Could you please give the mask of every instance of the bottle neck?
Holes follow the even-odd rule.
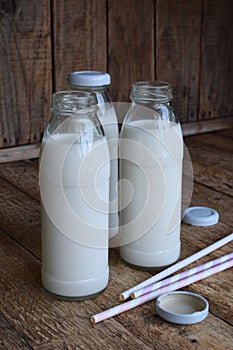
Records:
[[[62,92],[57,92],[53,94],[53,97],[52,110],[71,114],[71,113],[84,112],[87,110],[96,110],[97,112],[97,99],[95,94],[90,92],[78,91],[60,91]]]
[[[92,92],[76,91],[61,91],[53,94],[53,103],[51,108],[52,116],[44,134],[43,140],[46,142],[51,135],[60,134],[71,134],[77,136],[77,143],[89,143],[104,137],[104,132],[101,124],[97,116],[98,107],[96,95]]]
[[[133,84],[133,87],[131,95],[131,99],[134,103],[149,106],[147,107],[153,106],[156,104],[166,104],[169,106],[170,102],[173,98],[171,85],[165,82],[156,81],[154,82],[146,81],[144,82],[138,82]]]
[[[171,85],[165,82],[157,81],[152,82],[148,82],[140,82],[134,83],[131,95],[133,113],[132,113],[130,118],[138,118],[136,114],[142,115],[144,119],[159,119],[175,123],[179,123],[170,103],[173,97]]]

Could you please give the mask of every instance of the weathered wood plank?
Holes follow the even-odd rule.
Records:
[[[228,129],[233,127],[233,119],[232,115],[227,117],[218,118],[211,120],[205,120],[194,122],[182,123],[182,127],[183,135],[186,136],[198,134],[201,134],[215,131]]]
[[[203,323],[191,326],[178,326],[166,323],[156,315],[154,302],[152,302],[120,315],[101,324],[93,327],[89,320],[90,313],[98,311],[102,308],[111,306],[113,302],[112,298],[118,291],[119,286],[113,280],[104,294],[94,299],[81,302],[64,302],[53,300],[42,289],[40,283],[40,263],[29,253],[25,251],[9,238],[1,233],[0,237],[1,243],[0,247],[1,255],[0,263],[2,272],[1,284],[3,295],[0,301],[0,312],[6,319],[28,343],[34,349],[47,349],[48,343],[50,347],[61,349],[67,346],[83,349],[92,349],[100,347],[104,349],[109,349],[109,344],[113,347],[118,345],[122,349],[140,348],[151,349],[158,349],[173,350],[174,346],[180,349],[209,349],[203,345],[209,344],[210,349],[218,349],[221,344],[225,349],[229,349],[231,332],[232,328],[226,323],[211,315]],[[222,331],[219,333],[219,326]]]
[[[223,135],[224,137],[232,139],[233,137],[233,128],[230,128],[227,130],[219,132],[219,134]]]
[[[230,341],[231,328],[227,325],[228,331],[225,330],[225,322],[218,320],[222,332],[219,339],[219,333],[214,331],[215,323],[215,319],[210,313],[206,321],[198,325],[188,326],[179,326],[169,324],[163,321],[156,315],[155,305],[154,301],[119,315],[114,318],[130,330],[136,338],[138,337],[153,348],[155,346],[154,339],[156,339],[156,346],[160,349],[172,349],[176,348],[183,349],[218,349],[222,341],[228,350],[231,346]],[[225,284],[229,279],[231,271],[226,271],[222,283],[217,287],[221,289],[217,298],[217,302],[226,300],[226,307],[221,308],[211,302],[215,298],[214,289],[215,280],[208,279],[192,285],[192,291],[201,293],[209,300],[212,308],[222,319],[232,323],[233,321],[233,315],[232,310],[229,314],[229,309],[231,302],[231,297],[232,281],[225,290]],[[116,294],[116,288],[120,287],[122,291],[125,290],[125,283],[130,288],[131,275],[128,276],[128,282],[121,278],[115,278],[118,276],[124,276],[118,256],[111,254],[111,258],[112,266],[117,266],[117,271],[114,271],[113,279],[116,280],[114,284],[110,284],[105,292],[105,298],[104,303],[106,309],[113,305],[113,300],[112,296]],[[194,254],[197,250],[195,246],[196,239],[194,234],[189,240],[190,233],[187,229],[184,233],[187,238],[184,248],[188,250],[192,249]],[[218,251],[218,254],[225,254],[231,249],[228,247]],[[207,244],[216,240],[212,233],[212,241],[207,240]],[[224,236],[224,229],[222,228],[219,238]],[[209,259],[219,256],[216,254],[209,257]],[[141,274],[144,276],[146,272],[141,271]],[[198,245],[204,247],[203,242]],[[217,284],[219,279],[216,274]],[[110,324],[111,320],[105,322]],[[186,290],[191,290],[189,286]],[[195,248],[191,247],[193,243]],[[200,263],[205,261],[201,259]],[[178,336],[182,336],[181,340]]]
[[[112,77],[112,82],[110,90],[113,101],[124,102],[129,101],[132,83],[141,80],[154,80],[154,1],[150,0],[146,0],[146,6],[144,1],[132,0],[125,1],[123,0],[108,0],[108,63],[109,71]]]
[[[202,184],[206,184],[207,187],[211,188],[216,191],[226,194],[233,197],[233,190],[232,171],[221,168],[217,173],[216,171],[216,167],[214,166],[208,166],[207,168],[205,164],[201,164],[195,161],[191,164],[193,164],[194,174],[195,172],[195,177],[194,177],[196,182]]]
[[[39,185],[39,177],[38,160],[29,160],[27,161],[21,161],[9,163],[5,163],[0,165],[0,178],[1,178],[12,184],[26,194],[31,197],[38,201],[40,200]]]
[[[4,180],[0,178],[0,228],[4,231],[28,250],[33,254],[38,257],[40,257],[40,207],[39,203],[22,192]]]
[[[232,129],[220,132],[210,133],[208,133],[204,135],[197,135],[190,137],[185,138],[185,143],[187,139],[187,145],[191,147],[193,143],[198,143],[201,145],[209,146],[211,148],[211,152],[215,153],[221,151],[233,154],[233,127]],[[232,139],[228,136],[232,134]],[[225,134],[228,133],[228,135]]]
[[[156,314],[155,306],[155,302],[152,302],[145,305],[141,309],[139,314],[137,308],[130,311],[117,317],[120,323],[124,318],[124,322],[128,329],[133,333],[134,337],[139,337],[144,342],[150,344],[151,349],[155,349],[172,350],[176,349],[185,350],[217,350],[221,349],[228,350],[232,350],[232,345],[231,341],[232,337],[232,327],[220,320],[216,323],[216,319],[210,314],[204,322],[197,324],[188,326],[174,325],[169,324],[160,319]],[[144,329],[149,329],[149,331],[145,333]],[[217,332],[215,327],[219,330]]]
[[[204,295],[211,303],[214,300],[213,304],[211,304],[213,313],[220,318],[232,324],[233,324],[233,310],[229,304],[231,301],[231,291],[233,287],[233,281],[229,279],[231,271],[227,271],[220,275],[213,276],[209,279],[204,280],[185,288]],[[181,237],[182,245],[180,260],[181,260],[193,254],[211,244],[222,238],[230,233],[231,227],[222,223],[209,227],[195,227],[182,223]],[[135,270],[123,265],[119,259],[118,254],[110,251],[112,278],[115,282],[121,291],[125,290],[137,284],[150,277],[149,272]],[[181,270],[184,270],[190,268],[229,253],[233,251],[233,243],[231,243],[222,247],[214,252]],[[219,289],[220,289],[218,296],[215,295],[214,290],[215,283],[217,283]],[[226,307],[219,307],[217,303],[224,300],[225,300]],[[156,273],[156,271],[151,270],[152,275]],[[228,287],[225,289],[225,283],[228,283]],[[115,304],[119,303],[116,299]]]
[[[111,328],[104,324],[94,328],[88,318],[93,309],[94,313],[97,309],[94,301],[90,300],[79,302],[64,302],[53,299],[46,294],[41,287],[40,278],[40,262],[10,239],[0,232],[0,267],[2,272],[1,277],[1,289],[3,292],[0,302],[0,312],[22,337],[24,337],[33,349],[75,349],[109,349],[109,343],[113,349],[120,345],[121,349],[140,348],[150,349],[140,339],[134,338],[129,331],[114,320],[111,320]]]
[[[1,213],[4,218],[4,224],[1,220],[1,225],[4,230],[10,230],[11,236],[28,250],[32,252],[35,256],[40,257],[39,242],[40,229],[38,224],[39,218],[39,204],[35,205],[32,200],[28,199],[23,195],[21,201],[18,198],[17,190],[10,188],[8,183],[4,192],[2,189],[1,198],[5,204],[7,204],[7,210],[1,209]],[[206,230],[205,234],[200,235],[197,242],[195,238],[192,242],[192,235],[190,238],[190,231],[198,233],[198,229],[187,225],[183,225],[184,234],[182,234],[183,245],[185,242],[185,236],[187,241],[185,249],[182,249],[181,259],[193,253],[214,241],[223,237],[222,232],[229,233],[226,225],[222,224],[222,227],[220,233],[216,234],[216,227],[208,228],[199,228],[200,231]],[[135,271],[125,265],[124,266],[120,260],[117,264],[115,259],[119,259],[119,254],[113,255],[111,254],[110,266],[112,266],[112,273],[117,277],[112,277],[118,285],[119,289],[119,292],[151,276],[147,272]],[[36,214],[37,220],[34,219],[34,224],[25,225],[25,212],[31,210],[31,216]],[[12,220],[12,211],[8,204],[12,199],[14,197],[14,205],[18,216],[14,215]],[[112,300],[118,301],[118,294],[111,297]],[[37,223],[33,229],[33,236],[31,233],[32,229],[31,228],[37,221]],[[13,192],[10,200],[9,198],[9,193]],[[121,281],[119,281],[117,276],[120,276]],[[3,187],[1,182],[1,189],[5,188]],[[184,230],[184,226],[188,227]],[[113,257],[115,261],[111,261]],[[128,285],[129,280],[131,285]]]
[[[1,221],[1,227],[7,232],[16,240],[28,250],[32,252],[35,256],[40,257],[40,228],[39,223],[40,219],[39,204],[16,189],[7,182],[1,181],[1,198],[2,204],[0,208],[1,217],[5,219]],[[121,277],[126,283],[129,279],[133,283],[137,283],[142,279],[149,277],[146,271],[141,277],[141,273],[136,272],[125,265],[125,271],[121,271]],[[215,233],[212,237],[206,234],[202,243],[202,247],[208,244],[211,240],[214,241]],[[183,258],[193,253],[186,248],[182,253]],[[21,185],[25,192],[28,192],[27,187],[29,183],[25,182],[25,186]],[[119,262],[116,267],[113,268],[116,273],[122,263]],[[206,191],[205,187],[196,185],[196,186],[201,187],[201,192]],[[209,191],[210,195],[210,201],[215,191]],[[226,195],[228,201],[225,205],[229,205],[231,202]],[[198,194],[198,198],[200,198],[199,193],[195,189],[194,194]],[[13,212],[12,205],[9,204],[12,202],[16,212]],[[223,218],[220,210],[221,220],[225,219]],[[227,227],[225,224],[225,232],[227,232]],[[195,247],[194,242],[191,247]],[[195,205],[195,196],[193,202]],[[228,220],[224,221],[229,224]],[[198,245],[197,248],[202,249]],[[205,192],[202,196],[205,197]],[[22,168],[17,168],[21,170],[22,172]],[[187,228],[191,230],[191,227]]]
[[[227,225],[229,225],[229,230],[231,226],[232,228],[233,222],[233,218],[231,210],[233,206],[233,198],[220,192],[217,192],[209,188],[204,185],[196,183],[194,187],[191,204],[192,203],[193,206],[197,206],[201,205],[211,207],[219,211],[220,217],[221,222]]]
[[[210,310],[213,314],[232,325],[233,325],[233,310],[231,307],[231,302],[233,285],[233,281],[230,277],[233,271],[229,270],[221,272],[206,279],[193,284],[185,288],[191,291],[205,296],[210,301]],[[221,222],[219,224],[209,227],[196,227],[182,223],[182,252],[187,256],[191,255],[231,233],[231,228]],[[229,253],[233,252],[233,241],[196,262],[182,270],[193,267]]]
[[[189,225],[182,222],[182,234],[181,232],[182,246],[181,259],[185,258],[188,256],[193,254],[211,244],[217,241],[231,233],[231,226],[223,223],[220,216],[220,221],[218,224],[207,227],[201,227]],[[215,257],[227,254],[231,252],[233,243],[232,242],[225,245],[207,256],[200,260],[204,262],[212,258],[214,259]],[[191,205],[194,205],[192,201]],[[195,265],[196,263],[192,263]]]
[[[55,90],[62,90],[69,88],[67,82],[67,76],[69,72],[79,70],[97,70],[106,71],[107,67],[107,50],[106,46],[107,40],[106,27],[106,0],[87,1],[83,0],[71,0],[67,1],[59,0],[53,0],[54,34],[54,42],[53,46],[54,54],[54,86]]]
[[[201,0],[183,1],[179,1],[175,3],[173,0],[158,0],[156,3],[156,76],[158,80],[162,80],[170,82],[174,89],[174,107],[180,121],[184,122],[197,121],[198,107],[199,71],[200,49],[201,12]]]
[[[39,154],[40,147],[40,143],[30,145],[13,147],[0,149],[0,163],[4,163],[16,161],[21,160],[25,160],[29,159],[38,158]]]
[[[190,154],[192,162],[194,173],[194,180],[207,186],[215,190],[228,195],[233,196],[233,183],[232,179],[233,167],[232,161],[233,149],[233,142],[228,140],[222,142],[222,147],[218,147],[216,143],[221,142],[221,140],[212,136],[212,144],[207,142],[211,139],[211,136],[204,138],[206,141],[202,142],[200,137],[198,138],[195,136],[190,138],[186,138],[185,142]]]
[[[201,67],[200,90],[200,100],[199,119],[207,119],[226,116],[233,115],[233,92],[232,88],[233,72],[233,68],[232,64],[233,58],[233,29],[232,25],[233,9],[233,2],[228,0],[218,1],[207,0],[203,2],[203,17],[201,41],[202,48],[201,51]]]
[[[0,125],[0,147],[5,147],[32,142],[40,141],[42,133],[49,118],[49,110],[51,90],[51,66],[50,23],[50,2],[45,0],[39,2],[35,0],[23,0],[19,1],[2,1],[0,7],[1,16],[0,41],[0,54],[1,58],[0,75],[1,86],[0,93],[1,122]]]
[[[25,350],[32,349],[32,348],[15,330],[4,318],[0,313],[0,349],[4,349],[19,350],[17,349]]]
[[[4,318],[3,326],[9,325],[13,333],[4,332],[3,337],[4,344],[12,345],[7,334],[11,334],[16,344],[20,339],[34,349],[64,349],[69,348],[92,349],[100,347],[104,349],[115,348],[129,349],[134,348],[171,350],[176,349],[231,349],[232,339],[233,310],[231,305],[233,284],[230,269],[189,286],[185,289],[202,294],[208,299],[210,306],[210,313],[205,321],[199,324],[188,326],[179,326],[165,322],[156,315],[155,303],[151,302],[115,317],[95,326],[90,324],[89,316],[119,303],[118,296],[122,291],[151,276],[152,271],[135,270],[120,261],[118,249],[110,250],[110,279],[108,287],[101,295],[92,300],[68,303],[55,300],[46,295],[41,286],[40,277],[40,219],[37,160],[25,162],[0,164],[0,226],[4,231],[0,231],[0,286],[3,296],[0,300],[0,314]],[[182,223],[182,243],[181,260],[231,232],[233,223],[231,212],[233,201],[231,197],[208,187],[210,178],[206,177],[201,184],[195,183],[191,205],[205,205],[213,207],[220,212],[220,223],[210,227],[195,227]],[[203,167],[200,171],[205,173],[204,158],[198,153],[203,153],[206,160],[206,167],[211,166],[216,167],[216,183],[221,182],[218,176],[223,168],[227,171],[231,169],[231,164],[227,160],[231,153],[232,132],[227,132],[227,138],[219,132],[215,142],[211,134],[187,138],[194,149],[194,165],[196,157]],[[201,259],[199,264],[232,251],[233,244],[231,243]],[[222,144],[219,150],[217,144]],[[221,168],[217,165],[219,160]]]

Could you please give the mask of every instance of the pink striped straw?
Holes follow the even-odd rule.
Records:
[[[212,267],[196,274],[188,277],[169,285],[155,291],[153,291],[140,297],[121,304],[114,307],[110,309],[91,316],[91,323],[97,323],[129,310],[154,299],[160,295],[164,293],[170,292],[176,290],[208,277],[219,272],[229,268],[233,266],[233,258],[220,264]]]
[[[229,260],[233,259],[233,253],[231,253],[213,260],[203,264],[190,269],[178,274],[163,280],[145,287],[141,289],[137,290],[130,295],[134,299],[139,297],[143,295],[164,287],[171,284],[179,281],[190,276],[197,274],[205,270],[220,264],[228,260]]]
[[[120,300],[125,300],[130,297],[131,293],[135,292],[136,290],[141,289],[158,281],[159,281],[183,268],[197,260],[210,253],[228,243],[233,240],[233,232],[214,243],[201,250],[194,254],[175,264],[148,279],[133,287],[125,291],[120,294]]]

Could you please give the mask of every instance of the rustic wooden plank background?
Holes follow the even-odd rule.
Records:
[[[93,1],[83,0],[53,0],[53,43],[54,65],[53,69],[54,83],[54,90],[61,90],[65,88],[69,89],[67,78],[68,73],[75,70],[87,70],[91,69],[107,71],[107,21],[106,0],[97,0]]]
[[[227,115],[233,114],[233,93],[232,84],[229,79],[229,76],[231,80],[233,76],[233,31],[232,20],[233,10],[232,12],[233,3],[228,0],[215,1],[209,0],[205,0],[203,3],[203,21],[202,25],[201,52],[202,56],[201,63],[200,96],[200,100],[199,119],[204,119],[220,117]]]
[[[156,2],[156,79],[168,81],[174,86],[174,107],[181,122],[197,121],[198,110],[199,88],[200,51],[201,13],[201,0],[192,0],[188,1],[182,0],[175,2],[172,0],[161,0]]]
[[[154,0],[140,1],[130,0],[126,1],[122,0],[109,0],[108,35],[108,48],[109,54],[108,69],[112,77],[112,82],[110,91],[114,101],[129,101],[130,92],[132,83],[139,80],[154,80],[154,64],[155,60],[154,53]]]
[[[12,146],[40,141],[42,133],[48,120],[51,89],[51,49],[50,26],[50,2],[46,0],[37,1],[33,0],[27,0],[13,1],[0,1],[0,55],[1,59],[0,70],[0,79],[1,83],[0,96],[0,147]]]
[[[233,12],[233,2],[229,0],[176,0],[68,0],[17,0],[1,0],[0,5],[0,55],[1,59],[0,70],[0,145],[0,154],[8,156],[8,147],[29,144],[39,142],[49,117],[49,109],[52,91],[68,88],[67,76],[70,71],[89,69],[109,71],[112,77],[111,96],[114,101],[129,101],[131,85],[134,81],[141,80],[162,79],[171,82],[174,88],[174,106],[178,116],[188,132],[195,133],[203,130],[202,124],[194,124],[204,122],[205,131],[209,129],[227,128],[233,117],[233,91],[231,87],[233,79],[233,28],[232,24]],[[24,158],[34,156],[27,148]],[[11,150],[9,159],[13,159]]]

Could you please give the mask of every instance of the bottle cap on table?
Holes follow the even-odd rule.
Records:
[[[206,299],[200,295],[194,293],[182,291],[176,291],[163,294],[157,298],[156,303],[156,310],[159,316],[169,322],[180,324],[192,324],[200,322],[204,320],[208,316],[209,305]]]
[[[111,81],[110,75],[108,73],[97,71],[76,71],[78,72],[73,72],[68,75],[68,80],[70,85],[87,86],[98,86],[109,85]]]
[[[184,213],[183,222],[195,226],[210,226],[215,224],[218,223],[219,219],[219,213],[214,209],[207,207],[199,206],[195,206],[193,207],[187,208]]]

